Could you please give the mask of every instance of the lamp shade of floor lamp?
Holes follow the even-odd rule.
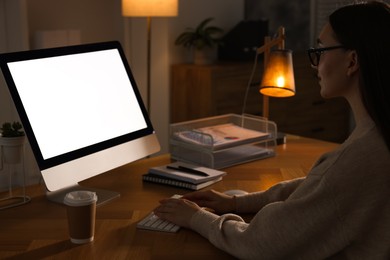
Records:
[[[151,17],[172,17],[178,15],[178,0],[122,0],[122,16],[127,17],[147,17],[147,108],[149,115],[151,112]]]

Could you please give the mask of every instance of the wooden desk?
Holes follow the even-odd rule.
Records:
[[[99,188],[115,190],[121,193],[121,197],[98,208],[94,243],[82,245],[73,245],[68,238],[66,211],[64,206],[50,202],[45,198],[43,185],[35,185],[27,188],[27,194],[32,197],[32,203],[0,212],[0,259],[129,259],[234,259],[230,256],[215,247],[205,239],[191,230],[181,229],[178,233],[172,234],[140,230],[136,229],[135,225],[143,217],[158,205],[158,200],[176,194],[182,194],[189,191],[183,189],[151,183],[142,183],[141,176],[150,167],[168,163],[170,159],[169,154],[141,160],[85,181],[83,185]],[[277,182],[302,176],[308,173],[311,166],[320,155],[335,148],[338,144],[293,136],[289,136],[286,145],[277,146],[277,156],[275,157],[244,164],[225,169],[228,173],[222,181],[210,187],[217,190],[242,189],[250,192],[266,189]]]

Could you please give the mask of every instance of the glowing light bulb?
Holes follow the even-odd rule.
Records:
[[[276,81],[276,85],[279,87],[284,87],[285,83],[285,80],[283,76],[279,76]]]

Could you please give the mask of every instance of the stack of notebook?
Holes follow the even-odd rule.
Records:
[[[148,173],[143,175],[143,180],[149,182],[159,183],[169,185],[185,188],[193,190],[198,190],[211,185],[221,180],[224,175],[226,175],[226,172],[200,166],[198,166],[181,162],[177,162],[166,165],[160,166],[150,168]]]

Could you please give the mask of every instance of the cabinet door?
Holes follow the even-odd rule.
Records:
[[[245,104],[245,96],[249,82],[252,68],[252,64],[242,64],[233,70],[220,73],[214,77],[215,97],[215,115],[221,115],[231,113],[239,114],[246,113],[260,116],[262,107],[262,96],[259,92],[259,83],[262,73],[262,65],[257,67],[256,71],[254,74],[251,84],[249,87],[246,104]]]
[[[199,66],[187,64],[172,65],[171,85],[170,106],[171,123],[174,123],[210,116],[213,109],[212,90],[212,66]]]
[[[252,67],[252,63],[223,63],[215,65],[205,66],[186,64],[172,65],[171,106],[171,121],[172,123],[230,113],[242,114],[245,92],[249,79]],[[256,89],[258,95],[250,95],[249,99],[253,101],[248,103],[250,106],[246,113],[259,113],[260,105],[258,106],[260,95]],[[260,78],[262,72],[256,73],[256,78]],[[254,106],[249,104],[255,104]]]

